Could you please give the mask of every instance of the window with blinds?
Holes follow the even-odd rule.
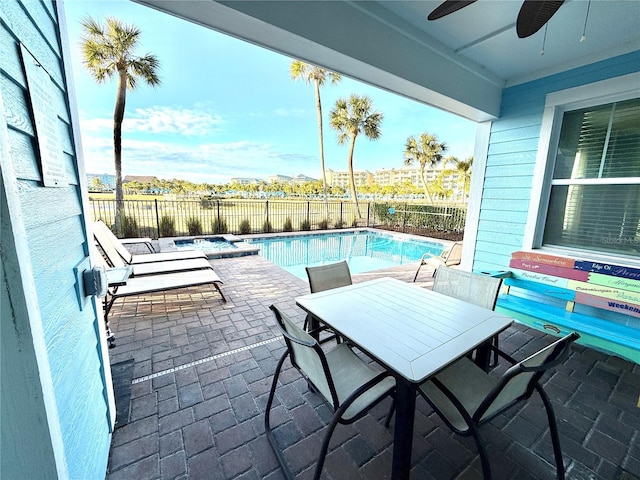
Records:
[[[640,257],[640,98],[579,110],[564,112],[555,164],[543,241],[543,245],[570,247]]]

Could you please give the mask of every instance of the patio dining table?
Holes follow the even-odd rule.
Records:
[[[416,392],[419,385],[432,375],[491,338],[514,322],[512,318],[460,300],[391,278],[381,278],[296,298],[297,305],[330,327],[392,373],[396,379],[396,414],[394,438],[392,473],[392,479],[408,479],[410,475]]]

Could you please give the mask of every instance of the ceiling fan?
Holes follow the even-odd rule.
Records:
[[[516,25],[517,34],[519,38],[525,38],[532,35],[542,28],[564,3],[564,0],[546,1],[548,0],[524,0],[518,15]],[[442,3],[427,16],[428,20],[436,20],[459,10],[473,3],[478,0],[447,0]]]

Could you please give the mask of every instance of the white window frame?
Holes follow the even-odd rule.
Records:
[[[559,254],[571,255],[576,253],[576,249],[555,247],[541,247],[546,219],[556,155],[564,112],[632,99],[640,97],[640,72],[551,93],[547,95],[542,120],[528,214],[523,240],[523,249],[538,249],[543,248]],[[597,260],[604,258],[611,259],[616,254],[601,254],[589,251],[590,258]],[[628,257],[619,256],[625,258],[628,264]],[[592,183],[593,179],[587,182]]]

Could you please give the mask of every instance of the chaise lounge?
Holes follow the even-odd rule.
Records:
[[[143,254],[132,255],[127,249],[113,233],[107,225],[99,220],[94,223],[93,233],[96,240],[102,249],[104,250],[111,245],[127,264],[136,265],[146,263],[160,262],[189,259],[198,258],[207,259],[206,255],[202,252],[191,250]]]
[[[106,260],[110,266],[115,268],[129,266],[132,268],[132,276],[137,277],[145,275],[162,274],[193,270],[212,269],[209,261],[205,258],[189,258],[176,260],[156,261],[156,262],[132,264],[126,262],[118,252],[114,243],[109,240],[109,235],[102,230],[109,228],[102,222],[96,222],[94,230],[94,237],[99,245]],[[144,256],[150,256],[146,254]]]

